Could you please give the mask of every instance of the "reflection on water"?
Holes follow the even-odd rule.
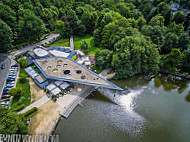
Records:
[[[180,94],[188,87],[189,81],[186,79],[185,79],[178,77],[170,75],[163,74],[160,74],[156,75],[154,79],[154,83],[155,87],[159,88],[159,87],[163,86],[164,90],[167,91],[171,91],[173,89],[178,89],[178,93]]]
[[[115,126],[119,129],[123,131],[127,131],[130,134],[135,135],[139,135],[141,131],[142,128],[143,130],[144,123],[146,120],[141,116],[137,113],[134,110],[137,104],[137,100],[139,99],[141,94],[142,94],[144,89],[143,88],[134,90],[135,89],[131,89],[122,91],[117,91],[106,89],[100,88],[99,91],[103,94],[107,96],[112,95],[109,97],[113,97],[112,100],[118,105],[113,105],[113,106],[109,108],[112,113],[107,114],[110,116],[108,118],[112,123]]]
[[[190,102],[190,90],[189,92],[185,99],[186,99],[187,102]]]
[[[130,78],[126,80],[117,81],[113,80],[112,82],[126,90],[122,91],[117,91],[100,88],[99,91],[106,96],[113,99],[116,104],[114,104],[105,97],[97,92],[93,93],[95,95],[89,97],[88,100],[83,103],[83,107],[78,107],[71,115],[68,119],[63,119],[59,124],[56,130],[55,134],[59,134],[62,142],[189,142],[190,137],[189,133],[190,129],[190,124],[189,120],[190,112],[190,103],[184,100],[189,98],[190,94],[188,95],[190,89],[190,85],[189,81],[176,77],[169,76],[161,74],[158,74],[153,78],[141,75]]]

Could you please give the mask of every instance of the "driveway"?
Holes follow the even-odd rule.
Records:
[[[4,85],[6,83],[6,79],[9,73],[9,71],[11,63],[10,59],[6,56],[8,55],[0,54],[0,66],[3,64],[5,65],[5,69],[2,69],[0,68],[0,99],[3,91]]]
[[[17,56],[22,54],[28,51],[32,51],[34,47],[38,47],[37,46],[45,43],[46,42],[47,42],[52,39],[55,38],[59,37],[59,34],[55,34],[54,33],[50,34],[48,37],[47,35],[47,39],[41,41],[31,46],[28,46],[19,50],[16,50],[16,54],[13,55],[16,56]]]

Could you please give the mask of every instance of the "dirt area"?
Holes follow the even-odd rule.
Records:
[[[40,134],[47,135],[49,134],[56,120],[59,115],[59,114],[63,112],[63,109],[56,103],[50,100],[51,101],[49,101],[40,107],[39,106],[38,111],[36,115],[31,119],[29,127],[29,134],[34,135]]]
[[[31,103],[32,103],[38,100],[45,95],[46,95],[46,92],[37,85],[33,80],[34,79],[29,78],[30,85],[31,95]]]

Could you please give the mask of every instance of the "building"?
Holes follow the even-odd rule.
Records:
[[[34,78],[34,80],[38,85],[40,88],[45,88],[49,83],[47,79],[42,75],[44,74],[41,74],[37,76]]]
[[[119,90],[123,90],[114,84],[95,73],[73,60],[69,58],[59,57],[48,57],[50,58],[45,58],[33,60],[33,61],[38,68],[42,73],[45,78],[49,80],[64,81],[73,83],[77,83],[82,84],[95,86],[113,89]]]
[[[52,47],[48,50],[51,55],[55,57],[60,57],[71,58],[71,59],[76,57],[73,56],[76,56],[76,51],[71,51],[71,50],[60,47],[52,46],[54,47]]]
[[[33,50],[35,57],[36,58],[38,59],[43,58],[49,57],[49,54],[45,49],[41,48],[37,48]]]

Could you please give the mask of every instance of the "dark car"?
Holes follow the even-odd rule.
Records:
[[[15,79],[13,78],[9,78],[8,77],[7,82],[15,81]]]
[[[3,63],[1,66],[1,69],[5,69],[5,65]]]
[[[27,126],[30,122],[30,119],[27,119]]]

